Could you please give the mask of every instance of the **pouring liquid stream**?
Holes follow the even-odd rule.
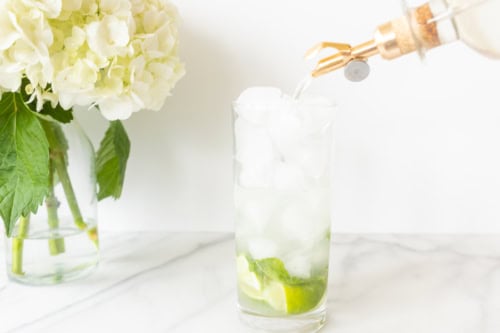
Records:
[[[313,80],[313,78],[312,76],[308,74],[304,79],[302,79],[296,87],[296,88],[292,97],[294,101],[298,101],[302,95],[307,89],[311,84]]]

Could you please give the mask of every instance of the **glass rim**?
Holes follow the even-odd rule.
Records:
[[[326,98],[319,95],[311,95],[309,96],[316,97],[320,97],[324,98],[327,103],[302,103],[302,105],[308,106],[308,105],[312,106],[313,105],[317,107],[324,108],[337,108],[338,104],[334,101]],[[241,106],[253,106],[262,107],[263,105],[264,104],[254,103],[245,103],[239,102],[236,100],[231,103],[233,110]],[[265,104],[265,107],[272,105],[273,104]],[[293,104],[299,104],[299,101],[294,101],[295,103]]]

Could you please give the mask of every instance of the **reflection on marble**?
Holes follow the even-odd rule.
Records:
[[[250,332],[238,322],[235,304],[235,271],[233,259],[234,245],[231,234],[209,233],[137,233],[133,234],[103,234],[101,266],[96,273],[84,281],[66,284],[55,287],[28,287],[10,283],[0,294],[0,332],[165,332],[186,333],[209,332],[219,333]],[[333,238],[328,309],[329,317],[323,332],[342,333],[498,333],[500,329],[500,236],[418,236],[390,235],[338,235]]]
[[[0,292],[6,287],[7,283],[7,277],[5,273],[0,268]],[[2,261],[0,261],[0,265],[2,265],[5,263]],[[0,317],[0,327],[1,325],[1,315]]]
[[[7,278],[5,269],[5,245],[4,240],[5,242],[5,237],[3,237],[3,232],[4,232],[2,228],[0,228],[0,292],[6,286],[7,282]],[[2,317],[0,313],[0,315],[0,328],[1,326],[1,319]]]

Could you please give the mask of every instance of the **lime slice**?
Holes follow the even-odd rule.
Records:
[[[271,307],[280,312],[290,314],[296,314],[310,311],[318,305],[323,297],[326,288],[325,284],[319,281],[315,281],[307,284],[299,285],[288,285],[277,282],[272,282],[263,290],[263,300],[267,302]]]
[[[285,268],[282,261],[276,258],[269,258],[250,262],[244,254],[237,257],[237,264],[238,282],[239,288],[246,296],[255,300],[263,301],[275,310],[281,313],[292,314],[304,313],[313,309],[320,303],[326,290],[327,281],[326,276],[313,279],[301,279],[290,276]]]
[[[276,282],[271,282],[269,286],[264,290],[263,295],[263,300],[267,302],[272,308],[280,312],[287,313],[287,297],[285,288],[283,284]]]
[[[241,291],[249,297],[258,300],[263,300],[262,291],[262,285],[260,281],[255,273],[250,271],[249,267],[249,263],[247,259],[244,255],[240,255],[237,259],[237,264],[238,284]]]
[[[322,281],[314,281],[301,285],[291,285],[285,286],[286,299],[287,305],[287,313],[292,314],[297,314],[306,312],[311,310],[315,308],[321,301],[325,293],[326,289],[326,283]]]

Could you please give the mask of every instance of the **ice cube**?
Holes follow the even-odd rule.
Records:
[[[272,216],[275,207],[274,202],[274,196],[266,190],[244,189],[237,187],[235,190],[235,207],[238,221],[255,234],[262,233],[269,222]]]
[[[325,228],[329,228],[330,214],[330,192],[328,188],[328,184],[323,184],[323,186],[319,186],[311,189],[305,193],[305,200],[311,209],[313,211],[317,213],[317,217],[319,217],[322,222],[326,220],[327,226],[326,224]]]
[[[330,227],[331,223],[330,212],[331,211],[330,204],[330,192],[327,185],[323,185],[317,187],[311,188],[307,191],[303,193],[303,197],[301,200],[314,214],[314,215],[310,222],[310,226],[314,233],[316,238],[321,239],[328,234]]]
[[[313,231],[310,224],[312,219],[314,219],[314,214],[306,204],[297,200],[292,200],[283,210],[281,216],[281,222],[283,230],[287,236],[292,239],[301,241],[306,242],[313,237]]]
[[[327,130],[332,121],[333,113],[333,106],[327,99],[306,96],[298,102],[283,94],[279,89],[270,87],[256,87],[245,90],[235,103],[235,109],[239,116],[235,123],[236,159],[241,165],[241,170],[239,180],[242,185],[250,187],[268,187],[273,185],[278,189],[289,190],[303,188],[308,180],[321,181],[327,170],[330,144]]]
[[[247,159],[252,160],[259,159],[260,155],[264,159],[273,159],[273,144],[269,135],[266,129],[260,126],[255,125],[239,117],[234,124],[234,131],[236,147],[236,154],[249,155]]]
[[[306,139],[287,157],[291,160],[300,165],[306,176],[316,180],[322,178],[328,170],[329,162],[328,164],[330,152],[329,149],[330,148],[329,137],[310,137]]]
[[[252,87],[243,91],[240,95],[236,101],[236,106],[243,105],[267,105],[279,102],[281,98],[282,93],[280,89],[273,87]]]
[[[236,154],[235,159],[241,164],[241,168],[239,180],[241,185],[251,187],[265,187],[271,185],[273,174],[273,168],[274,152],[272,142],[267,132],[264,128],[254,125],[245,120],[240,118],[235,123],[235,134]]]
[[[327,170],[330,152],[330,148],[332,143],[331,130],[334,113],[334,106],[326,99],[319,97],[309,97],[300,101],[298,108],[298,112],[303,125],[304,137],[300,143],[300,147],[296,149],[290,158],[301,165],[307,176],[317,180],[324,176]]]
[[[321,211],[317,208],[321,208],[312,202],[311,195],[307,191],[305,192],[298,193],[294,199],[290,198],[288,205],[284,208],[280,217],[282,228],[288,238],[294,240],[301,242],[303,246],[309,247],[314,245],[315,242],[323,238],[330,225],[330,220],[328,215],[329,211]]]
[[[274,144],[282,159],[285,159],[297,149],[298,145],[304,136],[304,133],[301,120],[297,115],[294,104],[285,102],[280,107],[269,115],[268,122],[269,133]]]
[[[260,125],[264,125],[266,122],[270,112],[270,106],[266,105],[239,105],[235,107],[236,113],[242,118],[254,124]]]
[[[249,239],[247,243],[249,252],[253,259],[257,260],[261,259],[277,257],[278,253],[278,247],[276,243],[271,240],[264,238],[255,238],[253,239]]]
[[[272,87],[254,87],[246,90],[239,96],[234,106],[235,112],[241,117],[250,122],[255,124],[264,125],[270,112],[280,103],[282,94],[279,89]]]
[[[256,168],[245,168],[241,169],[238,179],[239,184],[244,187],[251,188],[269,188],[271,185],[273,176],[272,165],[268,167],[264,166]]]
[[[312,255],[311,260],[312,266],[316,268],[316,269],[320,269],[328,266],[329,259],[330,239],[328,236],[328,229],[324,238],[316,243],[314,249],[311,251]]]
[[[247,162],[250,163],[257,162],[261,160],[272,160],[274,156],[273,149],[273,144],[270,136],[265,128],[253,124],[243,119],[240,118],[236,120],[234,127],[236,150],[236,158],[243,163]]]
[[[292,255],[289,257],[284,259],[284,264],[288,272],[292,276],[307,279],[311,277],[311,271],[312,261],[310,256],[304,255]]]
[[[275,164],[274,175],[274,187],[279,190],[299,190],[304,189],[306,185],[306,180],[302,168],[298,165],[283,162],[279,162]]]

